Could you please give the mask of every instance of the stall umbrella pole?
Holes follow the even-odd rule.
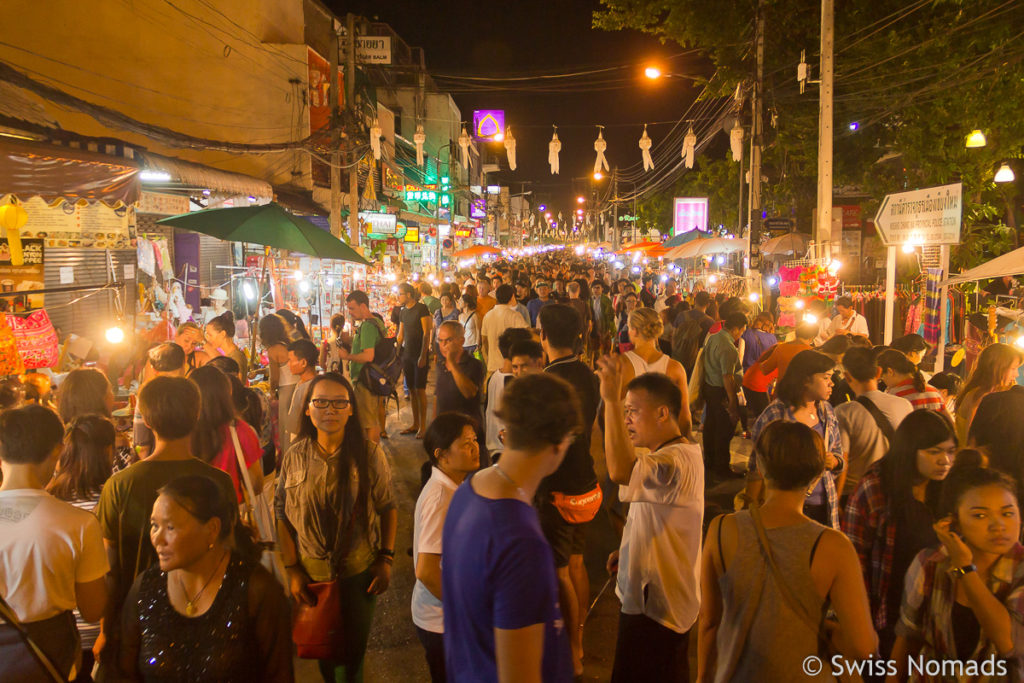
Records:
[[[254,323],[258,322],[263,299],[263,288],[266,284],[269,290],[268,275],[268,265],[270,257],[270,247],[264,247],[264,258],[262,272],[258,288],[257,306]],[[250,363],[255,361],[256,338],[255,329],[250,329]],[[258,327],[254,324],[253,328]]]

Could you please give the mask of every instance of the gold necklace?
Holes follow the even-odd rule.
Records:
[[[187,591],[179,573],[178,577],[178,581],[186,600],[186,604],[185,608],[186,616],[191,617],[195,616],[197,610],[195,605],[218,572],[217,571],[220,567],[221,563],[228,552],[226,549],[215,566],[214,570],[197,594],[189,600]]]

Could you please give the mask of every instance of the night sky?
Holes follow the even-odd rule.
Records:
[[[639,139],[645,122],[656,147],[675,122],[695,98],[695,87],[686,80],[649,81],[642,76],[644,64],[656,60],[668,71],[688,73],[704,69],[692,55],[670,58],[684,51],[676,44],[661,44],[657,39],[635,32],[609,32],[591,28],[592,12],[599,4],[588,0],[520,0],[515,3],[489,3],[458,0],[430,3],[414,0],[357,1],[343,4],[340,0],[329,4],[340,14],[349,11],[389,24],[411,46],[423,47],[430,73],[479,76],[530,75],[542,72],[562,73],[629,64],[629,69],[597,75],[593,79],[621,79],[618,89],[595,92],[553,93],[515,92],[453,93],[464,120],[470,120],[474,109],[503,109],[517,141],[517,172],[503,174],[502,181],[518,192],[518,182],[531,183],[539,198],[562,207],[571,203],[571,180],[591,174],[594,160],[593,142],[597,135],[595,124],[605,125],[604,136],[608,143],[607,157],[611,166],[628,166],[640,161]],[[551,176],[547,161],[548,146],[554,123],[562,143],[559,176]]]

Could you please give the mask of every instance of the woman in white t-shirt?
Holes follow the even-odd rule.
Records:
[[[449,412],[440,415],[429,425],[424,438],[424,447],[432,465],[431,477],[424,486],[416,503],[413,546],[413,560],[416,578],[411,604],[412,617],[419,638],[424,647],[433,683],[442,683],[446,680],[443,638],[444,624],[442,606],[441,560],[442,532],[449,506],[456,489],[466,476],[479,468],[480,454],[474,420],[462,414]]]

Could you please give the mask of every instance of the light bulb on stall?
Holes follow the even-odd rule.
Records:
[[[247,299],[251,300],[255,300],[256,296],[255,290],[252,285],[248,282],[243,282],[242,286],[244,295]]]
[[[708,279],[709,283],[712,284],[716,284],[718,281],[718,277],[715,275],[711,275]]]
[[[107,341],[113,344],[119,344],[123,342],[125,338],[124,330],[119,326],[114,326],[107,329],[105,333],[105,337]]]
[[[308,281],[304,280],[299,282],[299,288],[300,292],[304,293],[308,293],[310,290],[310,285]]]
[[[753,303],[755,303],[759,301],[759,294],[756,292],[750,292],[748,296],[749,301]]]
[[[293,274],[294,279],[297,281],[303,280],[304,276],[301,270],[296,270]]]
[[[808,313],[803,316],[803,322],[814,325],[818,323],[818,319],[816,315]]]
[[[794,307],[799,310],[801,310],[805,307],[805,303],[802,299],[798,299],[794,304]]]

